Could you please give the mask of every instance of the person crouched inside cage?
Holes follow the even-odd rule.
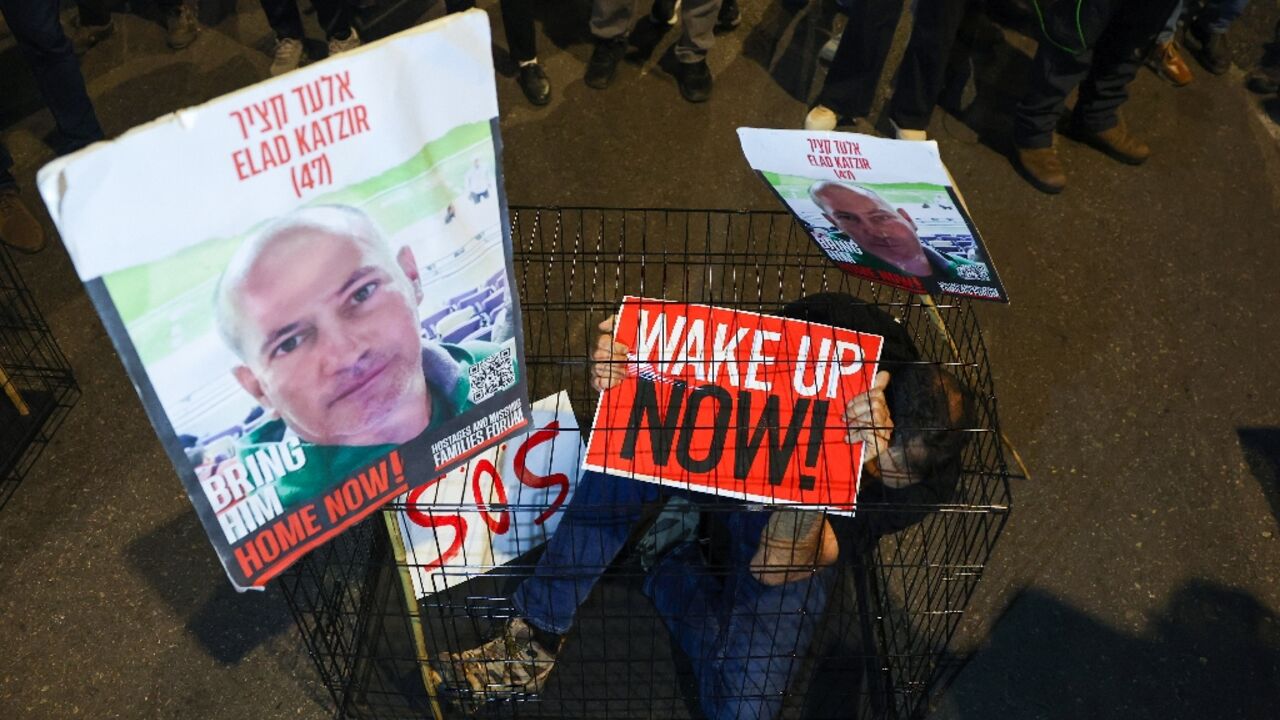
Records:
[[[492,639],[476,648],[439,655],[438,665],[446,688],[467,705],[541,691],[579,607],[626,544],[647,503],[678,495],[706,507],[703,538],[676,544],[649,568],[642,587],[692,666],[703,712],[711,720],[775,719],[809,651],[843,562],[859,565],[878,537],[919,520],[903,513],[872,513],[852,518],[783,507],[769,512],[739,501],[589,471],[584,473],[559,525],[529,578],[520,584],[510,600],[516,612]],[[784,316],[885,336],[880,370],[870,390],[850,401],[844,415],[851,441],[865,442],[862,498],[891,503],[896,494],[923,489],[937,503],[954,489],[971,415],[969,394],[954,376],[921,359],[905,328],[880,309],[845,294],[819,294],[786,306]],[[612,317],[599,326],[603,333],[593,354],[593,386],[603,391],[622,381],[627,348],[611,341]]]

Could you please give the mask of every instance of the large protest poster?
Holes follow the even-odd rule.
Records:
[[[848,430],[842,418],[847,404],[873,384],[883,337],[804,321],[708,306],[627,296],[624,300],[614,326],[614,341],[628,348],[624,380],[601,394],[588,444],[584,468],[701,492],[759,502],[819,505],[840,512],[853,511],[862,465],[862,443],[847,443]]]
[[[521,314],[514,290],[488,19],[475,11],[438,21],[161,119],[52,163],[39,173],[40,191],[128,372],[230,578],[240,588],[260,586],[303,554],[414,485],[429,481],[526,424]]]
[[[849,133],[739,128],[739,139],[748,161],[804,227],[823,253],[846,273],[917,293],[944,293],[1005,302],[1009,300],[984,243],[941,160],[936,143],[893,140]]]
[[[563,391],[533,403],[531,421],[526,430],[488,449],[448,473],[408,492],[404,508],[395,513],[405,561],[417,597],[425,597],[484,574],[546,543],[557,528],[578,481],[584,451],[580,430],[567,393]]]

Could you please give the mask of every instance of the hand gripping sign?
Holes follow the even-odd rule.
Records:
[[[879,336],[808,322],[701,305],[626,297],[615,325],[614,341],[628,348],[625,380],[601,395],[583,468],[706,493],[768,503],[796,503],[852,512],[863,460],[861,443],[848,444],[842,414],[847,403],[872,385],[882,343]]]

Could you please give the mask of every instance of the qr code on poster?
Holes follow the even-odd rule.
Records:
[[[959,279],[971,281],[989,281],[990,279],[988,268],[985,264],[980,263],[976,263],[971,265],[960,265],[956,267],[956,272]]]
[[[502,349],[469,367],[470,392],[469,397],[472,403],[481,403],[514,383],[516,379],[514,355],[510,347]]]

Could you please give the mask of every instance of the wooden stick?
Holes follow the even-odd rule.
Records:
[[[425,635],[421,619],[421,611],[413,585],[408,564],[405,546],[394,510],[386,509],[382,513],[389,535],[407,606],[410,610],[409,617],[413,635],[417,657],[425,688],[428,694],[433,715],[436,720],[444,720],[436,691],[443,679],[430,667]]]
[[[0,383],[4,388],[5,393],[15,406],[21,416],[26,416],[30,414],[29,407],[18,392],[16,386],[10,379],[2,367],[0,367]]]

